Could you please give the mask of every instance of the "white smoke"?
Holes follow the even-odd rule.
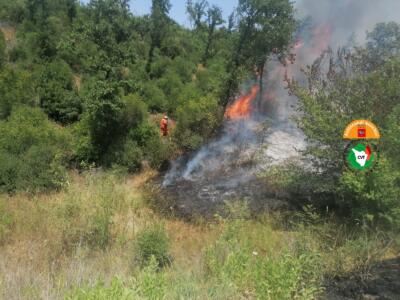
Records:
[[[333,31],[330,46],[336,48],[345,45],[351,37],[358,45],[362,45],[366,41],[366,31],[372,31],[376,24],[382,22],[389,22],[391,21],[400,22],[400,0],[297,0],[295,6],[298,19],[303,19],[310,16],[315,24],[328,24],[332,25]]]
[[[302,75],[301,69],[318,58],[322,51],[329,47],[334,50],[340,47],[361,45],[366,42],[366,31],[372,31],[376,23],[393,21],[400,22],[400,0],[301,0],[295,2],[296,16],[299,20],[309,17],[311,21],[305,32],[300,33],[301,44],[291,50],[297,55],[293,65],[290,61],[286,68],[276,56],[271,57],[267,65],[263,86],[257,101],[261,104],[251,118],[237,121],[225,121],[220,137],[203,146],[187,163],[182,160],[176,161],[171,169],[165,177],[164,185],[169,185],[181,181],[192,181],[199,185],[204,185],[207,190],[212,186],[217,184],[231,188],[252,178],[261,170],[269,168],[272,164],[280,164],[299,155],[299,151],[305,148],[306,144],[304,136],[291,119],[295,115],[296,98],[289,95],[284,78],[289,77],[301,81]]]

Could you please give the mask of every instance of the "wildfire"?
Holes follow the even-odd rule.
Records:
[[[267,101],[274,102],[277,98],[276,93],[273,91],[266,91],[263,96],[263,99],[266,99]]]
[[[314,45],[313,46],[312,51],[314,54],[319,55],[325,50],[328,48],[329,44],[332,34],[332,29],[330,25],[328,24],[322,24],[314,29],[313,34]]]
[[[294,49],[296,50],[301,49],[304,45],[304,44],[303,40],[299,39],[297,40],[296,41],[294,45]]]
[[[252,110],[252,101],[254,100],[258,93],[260,89],[259,84],[258,86],[257,84],[252,86],[250,93],[247,94],[242,96],[236,100],[227,109],[224,116],[230,119],[237,119],[246,118],[251,114]]]

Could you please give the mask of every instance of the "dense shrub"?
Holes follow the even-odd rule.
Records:
[[[81,120],[75,128],[78,139],[75,146],[77,159],[80,161],[85,161],[102,163],[109,150],[115,143],[119,141],[124,132],[121,132],[122,126],[121,121],[124,104],[120,96],[119,90],[115,84],[110,84],[104,81],[93,81],[88,84],[84,93],[85,103],[85,111]]]
[[[276,10],[282,12],[278,18],[281,30],[275,30],[272,38],[266,34],[270,27],[264,21],[264,13],[249,17],[251,21],[243,23],[248,12],[243,5],[236,21],[229,24],[230,30],[226,30],[220,9],[214,6],[210,11],[198,12],[198,19],[193,30],[180,26],[169,17],[170,6],[168,1],[156,1],[150,16],[134,16],[127,1],[90,1],[86,3],[72,0],[54,1],[48,0],[32,1],[16,0],[11,2],[0,2],[0,17],[7,27],[7,37],[10,41],[4,69],[11,68],[0,75],[0,120],[8,117],[14,105],[21,104],[40,106],[50,119],[64,126],[73,125],[74,150],[76,166],[96,165],[106,167],[121,165],[131,171],[139,169],[141,160],[147,160],[155,168],[165,167],[165,161],[173,159],[176,152],[190,151],[197,148],[212,134],[221,122],[221,108],[217,103],[225,103],[221,87],[232,92],[236,87],[234,83],[238,70],[248,70],[254,67],[254,59],[260,56],[265,58],[273,44],[281,50],[291,37],[288,32],[293,26],[292,8],[288,0],[280,0],[281,6],[248,3],[255,10]],[[146,113],[168,113],[172,119],[179,119],[176,138],[162,140],[152,133],[143,143],[143,137],[131,138],[130,132],[150,119]],[[269,42],[268,47],[253,47],[253,39]],[[0,61],[2,61],[4,44],[0,37]]]
[[[144,102],[139,95],[135,94],[130,94],[126,96],[122,97],[123,109],[120,123],[121,122],[123,129],[130,130],[137,127],[146,120],[148,115],[147,111],[148,107]]]
[[[218,103],[217,99],[211,95],[196,100],[192,99],[179,106],[177,110],[177,127],[175,133],[174,132],[176,142],[183,148],[187,150],[192,150],[196,149],[209,137],[213,134],[220,123],[220,120],[222,116],[222,110]]]
[[[119,165],[120,166],[125,167],[128,172],[134,172],[140,170],[142,161],[144,156],[142,149],[139,147],[137,143],[131,140],[127,140],[122,146],[120,149],[115,152],[115,163]]]
[[[123,300],[138,299],[164,299],[167,291],[167,282],[165,274],[158,271],[157,262],[153,259],[147,267],[143,268],[136,278],[132,278],[126,281],[120,278],[116,277],[112,279],[109,285],[104,284],[104,282],[98,282],[93,286],[87,285],[83,287],[74,289],[73,291],[66,295],[65,299],[72,300],[100,300],[119,299]]]
[[[214,244],[205,251],[205,269],[209,278],[213,278],[220,286],[230,286],[236,295],[244,291],[252,295],[257,299],[314,299],[321,291],[321,286],[323,271],[320,267],[321,261],[317,253],[311,249],[298,249],[294,247],[287,246],[282,253],[271,255],[260,255],[255,249],[254,241],[247,238],[248,233],[241,230],[245,226],[246,222],[240,218],[228,221],[226,230]],[[236,206],[236,214],[245,207]],[[238,214],[239,216],[245,213],[246,209]]]
[[[113,278],[109,286],[107,286],[102,282],[98,282],[93,286],[86,286],[74,289],[74,290],[65,296],[65,299],[72,300],[100,300],[119,299],[124,300],[135,299],[136,294],[134,288],[126,287],[124,283],[121,279],[117,278]]]
[[[44,66],[43,66],[38,77],[38,86],[40,105],[50,118],[58,122],[65,124],[77,121],[82,111],[82,104],[76,89],[73,84],[73,80],[72,73],[68,65],[63,61],[54,61]]]
[[[155,125],[148,122],[144,122],[135,128],[132,128],[129,133],[127,138],[127,142],[139,146],[142,154],[142,158],[146,160],[150,163],[150,166],[157,169],[163,166],[166,161],[174,155],[175,151],[172,144],[166,140],[162,140],[159,133],[159,129]]]
[[[165,111],[167,107],[167,103],[164,92],[157,86],[149,82],[150,83],[146,83],[143,87],[142,94],[143,98],[151,111],[156,112],[161,112]]]
[[[387,26],[378,25],[376,29],[368,35],[369,41],[366,49],[357,49],[351,54],[338,53],[336,59],[332,53],[313,64],[315,74],[308,74],[310,84],[307,89],[294,85],[294,92],[299,98],[300,109],[302,113],[298,119],[298,124],[307,136],[309,142],[305,155],[306,159],[312,163],[313,168],[308,170],[305,175],[299,177],[299,182],[292,181],[293,192],[302,191],[315,206],[336,209],[341,216],[345,216],[358,223],[368,223],[398,226],[400,218],[400,205],[398,199],[400,188],[399,158],[398,154],[399,118],[398,101],[400,94],[400,62],[397,51],[399,44],[398,26],[391,24]],[[380,161],[373,172],[353,173],[347,170],[343,158],[343,151],[345,144],[340,134],[351,121],[359,118],[372,120],[379,128],[382,135],[380,151]],[[332,63],[329,74],[323,71],[323,60],[330,58]],[[350,69],[343,68],[343,55],[349,55]],[[381,55],[380,60],[383,64],[374,64],[377,52]],[[384,44],[387,49],[378,50]],[[385,41],[382,45],[378,41]]]
[[[23,71],[16,71],[12,68],[4,67],[0,72],[0,120],[7,118],[10,114],[13,107],[14,106],[22,104],[29,105],[33,106],[35,104],[34,87],[32,83],[34,77],[29,72]]]
[[[154,258],[158,267],[162,267],[168,265],[171,261],[171,257],[169,251],[169,239],[164,228],[160,225],[155,225],[145,229],[139,233],[136,239],[135,246],[136,253],[135,254],[135,258],[139,265],[144,266],[148,265]]]
[[[61,129],[50,123],[44,113],[39,110],[25,107],[14,108],[8,120],[0,122],[0,189],[4,191],[11,192],[18,190],[23,191],[35,191],[62,187],[66,179],[66,171],[65,166],[68,155],[69,143],[69,137]]]
[[[351,211],[351,215],[354,220],[365,221],[371,223],[381,223],[394,226],[396,228],[400,228],[400,206],[399,202],[400,188],[400,172],[387,160],[385,156],[381,155],[379,163],[373,173],[369,174],[357,174],[350,171],[346,171],[342,174],[338,188],[339,195],[343,198],[336,200],[342,209]]]

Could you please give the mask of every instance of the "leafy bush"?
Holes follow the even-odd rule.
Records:
[[[16,71],[10,68],[4,67],[0,72],[0,120],[7,118],[10,114],[13,107],[19,105],[23,104],[28,105],[35,105],[34,96],[34,85],[32,84],[33,76],[27,72],[23,71]]]
[[[142,269],[137,279],[137,285],[139,292],[140,298],[151,299],[164,299],[167,292],[167,282],[165,274],[159,270],[159,266],[160,266],[159,262],[155,256],[152,256],[146,267]]]
[[[15,23],[21,22],[23,19],[25,15],[25,8],[24,1],[22,0],[16,0],[18,1],[6,2],[8,1],[2,2],[0,4],[0,17],[2,20],[6,20]]]
[[[149,83],[144,84],[143,88],[142,93],[143,98],[146,103],[151,111],[156,112],[163,112],[167,109],[167,104],[165,96],[162,90],[151,82],[147,82]]]
[[[220,284],[231,286],[238,293],[246,293],[252,295],[257,299],[314,299],[321,291],[321,286],[323,271],[319,266],[321,262],[320,258],[314,250],[305,248],[300,250],[295,248],[287,247],[283,248],[280,254],[273,256],[262,256],[254,249],[253,240],[240,239],[242,235],[240,231],[245,224],[243,220],[237,219],[228,223],[228,227],[221,237],[217,240],[215,244],[207,249],[205,255],[205,266],[207,274],[210,278],[214,278]]]
[[[140,96],[136,94],[130,94],[122,98],[123,105],[123,109],[121,119],[122,126],[125,130],[129,130],[137,127],[141,124],[146,120],[148,115],[147,110],[147,106]]]
[[[73,81],[72,72],[68,65],[63,61],[54,61],[43,66],[38,77],[38,86],[40,102],[40,105],[50,118],[61,123],[66,124],[77,121],[82,111],[82,105],[78,94],[73,85]]]
[[[119,165],[120,166],[125,167],[128,172],[134,172],[139,170],[141,166],[141,162],[143,158],[143,152],[136,142],[129,140],[127,140],[115,155],[116,156],[115,163]]]
[[[124,282],[118,278],[113,278],[109,286],[107,286],[102,282],[97,282],[94,286],[90,287],[84,287],[76,289],[69,293],[65,298],[69,300],[102,300],[119,299],[123,300],[136,299],[137,295],[135,290],[125,286]]]
[[[104,162],[109,165],[114,163],[124,167],[131,173],[140,169],[142,159],[143,159],[145,151],[143,148],[149,137],[145,132],[141,132],[141,128],[143,128],[147,117],[147,106],[137,94],[131,94],[122,98],[123,108],[120,119],[120,127],[125,132],[125,136],[121,134],[120,141],[117,141],[110,147],[108,155]]]
[[[163,91],[167,99],[175,100],[173,101],[168,101],[167,106],[166,104],[165,110],[171,112],[175,112],[176,109],[180,101],[180,95],[184,86],[179,77],[176,73],[169,71],[162,78],[158,80],[157,84]]]
[[[3,191],[12,192],[17,190],[22,191],[38,191],[62,187],[66,179],[66,171],[65,166],[68,155],[69,143],[69,138],[61,129],[56,127],[48,121],[45,115],[38,109],[33,109],[25,107],[21,107],[13,110],[10,118],[6,121],[0,122],[0,189]]]
[[[67,294],[65,298],[69,300],[92,300],[129,299],[165,299],[167,281],[164,274],[158,271],[157,262],[153,259],[148,266],[141,270],[137,277],[129,280],[125,281],[120,278],[116,277],[112,279],[110,284],[108,286],[102,282],[98,282],[93,286],[86,286],[72,290],[71,292]]]
[[[152,168],[159,169],[164,167],[166,162],[168,162],[168,159],[172,157],[174,153],[173,145],[167,141],[162,141],[159,135],[154,135],[148,140],[144,149],[146,156],[149,161]]]
[[[156,225],[146,229],[139,233],[136,239],[135,246],[136,253],[135,258],[138,263],[142,266],[149,265],[152,259],[155,259],[158,267],[163,267],[171,263],[171,257],[169,253],[169,239],[164,228],[160,225]]]
[[[86,86],[84,94],[85,102],[85,112],[79,124],[75,127],[78,140],[75,145],[77,160],[92,162],[102,162],[112,146],[119,141],[123,133],[121,121],[124,104],[119,94],[119,91],[114,83],[110,83],[103,81],[92,81]]]
[[[173,156],[174,152],[173,145],[169,142],[161,139],[158,128],[153,124],[149,122],[144,122],[137,127],[132,129],[131,129],[129,133],[127,138],[128,142],[131,141],[139,146],[143,154],[143,159],[145,159],[149,162],[151,167],[158,169],[163,166],[166,161]]]
[[[307,89],[294,85],[294,92],[299,98],[301,114],[298,119],[298,124],[307,136],[309,142],[305,155],[313,166],[306,176],[301,176],[293,191],[303,190],[305,195],[318,207],[329,207],[337,210],[339,215],[348,217],[355,222],[379,224],[397,227],[400,222],[400,205],[398,199],[400,188],[399,157],[397,151],[399,145],[398,138],[400,134],[398,123],[399,112],[398,107],[400,84],[400,61],[398,57],[399,40],[398,26],[391,24],[385,26],[381,24],[368,36],[369,42],[366,49],[357,49],[347,58],[352,62],[350,70],[344,71],[342,58],[347,54],[339,52],[337,59],[333,53],[315,62],[313,66],[315,75],[309,74],[309,85]],[[338,132],[342,132],[351,121],[360,118],[372,120],[378,126],[382,134],[380,154],[381,159],[373,172],[353,174],[347,170],[342,156],[345,143]],[[330,68],[329,75],[322,71],[323,60],[328,58],[335,62]],[[376,64],[376,54],[378,53],[380,63]]]
[[[384,155],[381,155],[379,163],[373,173],[369,174],[356,174],[346,170],[342,175],[338,189],[339,193],[343,196],[342,201],[337,201],[343,210],[350,209],[353,219],[359,222],[367,222],[371,224],[382,223],[380,224],[391,225],[395,228],[400,228],[400,206],[399,201],[400,189],[399,185],[400,177],[400,172],[386,159]]]
[[[211,95],[195,100],[192,99],[177,108],[177,126],[174,135],[176,141],[178,145],[187,150],[193,150],[198,148],[203,143],[205,139],[211,136],[215,131],[220,122],[222,115],[222,110],[218,103],[217,99]]]

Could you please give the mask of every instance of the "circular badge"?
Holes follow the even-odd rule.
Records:
[[[378,148],[378,144],[381,136],[378,127],[369,120],[355,120],[346,127],[343,136],[343,138],[350,141],[345,148],[344,155],[345,164],[351,169],[355,171],[367,171],[372,170],[377,163],[379,157]]]
[[[345,150],[345,160],[346,164],[350,169],[358,171],[363,171],[372,170],[376,164],[379,156],[378,151],[377,145],[371,143],[365,142],[355,141],[348,144]]]

